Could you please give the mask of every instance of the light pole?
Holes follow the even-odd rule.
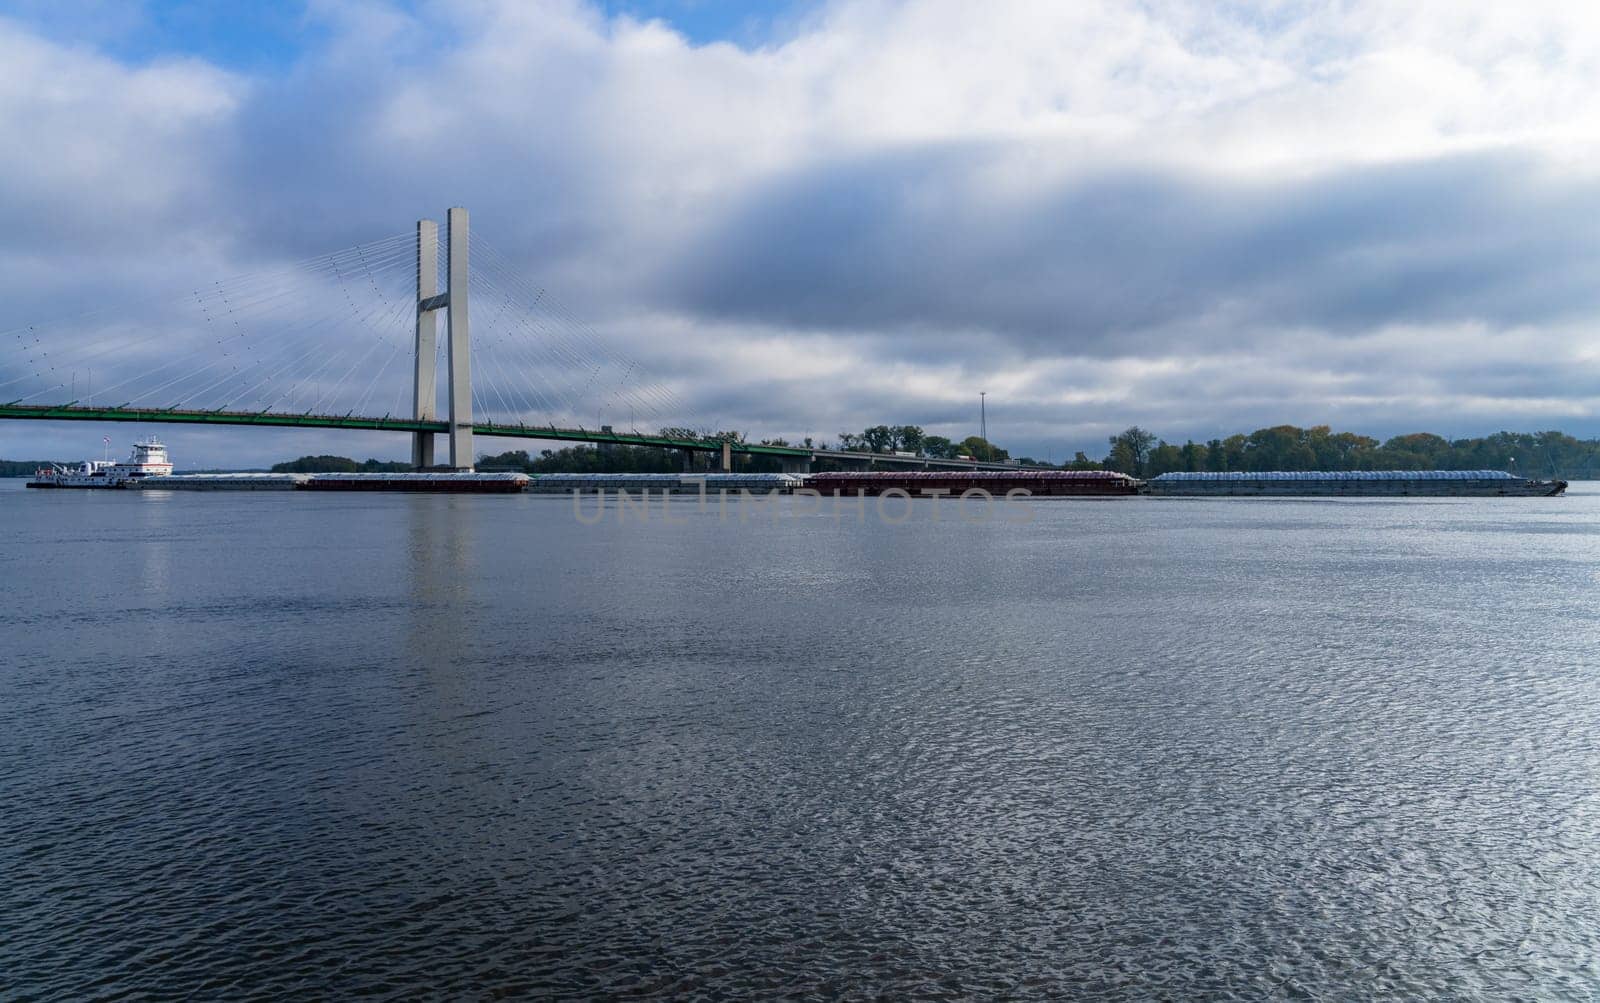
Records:
[[[985,459],[988,460],[992,459],[992,450],[988,444],[986,426],[986,392],[980,391],[980,438],[984,441],[985,455]]]

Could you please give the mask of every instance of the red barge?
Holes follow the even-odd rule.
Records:
[[[899,491],[914,497],[958,497],[977,489],[997,498],[1018,490],[1027,492],[1029,496],[1059,497],[1137,495],[1143,482],[1122,473],[1100,470],[1069,471],[1020,469],[1015,471],[969,471],[853,472],[816,473],[808,476],[806,487],[827,496],[880,495],[889,491]]]

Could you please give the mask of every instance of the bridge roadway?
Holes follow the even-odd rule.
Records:
[[[74,403],[56,406],[0,404],[0,419],[69,420],[312,428],[379,431],[449,433],[448,422],[406,418],[169,409],[144,409],[79,406]],[[727,443],[730,453],[777,457],[791,465],[826,459],[869,468],[880,465],[951,470],[1017,470],[1016,464],[931,458],[737,442]],[[639,446],[719,453],[724,449],[724,440],[684,439],[635,433],[539,426],[476,423],[472,427],[474,435]]]

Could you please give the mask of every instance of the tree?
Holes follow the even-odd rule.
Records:
[[[1134,425],[1118,435],[1109,438],[1111,452],[1106,461],[1107,467],[1134,476],[1140,476],[1145,470],[1151,450],[1158,441],[1153,434]]]
[[[877,453],[890,451],[895,443],[894,434],[888,425],[877,425],[864,430],[860,439],[868,451]]]
[[[1196,472],[1205,470],[1205,449],[1189,439],[1181,449],[1182,470],[1186,472]]]
[[[1246,439],[1244,450],[1244,469],[1251,471],[1292,470],[1306,469],[1314,460],[1310,450],[1303,442],[1302,430],[1294,426],[1282,425],[1253,431]]]
[[[893,428],[894,448],[902,450],[921,453],[925,437],[923,431],[919,426],[911,425],[902,425]]]
[[[1160,474],[1184,469],[1184,458],[1180,448],[1161,440],[1151,451],[1145,466],[1146,473],[1151,476],[1156,476]]]
[[[955,455],[956,445],[949,438],[933,435],[925,435],[922,441],[922,449],[925,455],[937,458],[950,458]]]
[[[978,460],[1000,462],[1009,459],[1009,453],[1005,450],[996,446],[980,436],[973,435],[967,438],[959,444],[960,452],[964,455],[969,455]]]

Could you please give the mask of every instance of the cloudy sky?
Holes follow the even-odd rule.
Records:
[[[992,438],[1034,456],[1102,455],[1107,435],[1135,422],[1179,442],[1286,421],[1386,434],[1553,428],[1600,436],[1600,107],[1600,7],[1564,2],[1009,2],[849,0],[755,4],[714,0],[466,0],[249,4],[115,0],[14,0],[0,4],[0,285],[11,326],[187,289],[199,277],[235,276],[404,231],[415,219],[466,204],[479,237],[682,399],[688,419],[770,435],[830,437],[871,423],[915,423],[954,437],[976,432],[978,391],[988,391]],[[399,458],[408,444],[384,435],[169,429],[181,465],[256,464],[316,450]],[[0,457],[96,453],[101,427],[0,423]]]

